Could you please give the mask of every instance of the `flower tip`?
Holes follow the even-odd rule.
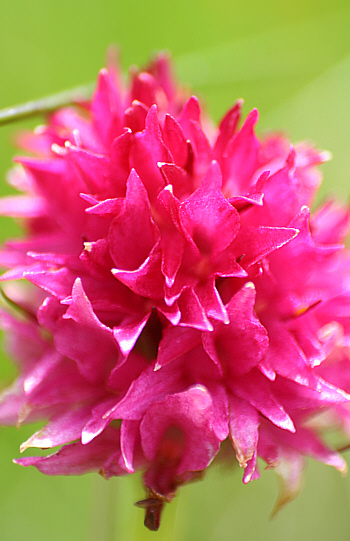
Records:
[[[253,282],[248,282],[244,285],[244,289],[248,290],[252,290],[255,291],[255,286]]]
[[[83,430],[82,433],[81,437],[81,441],[82,445],[86,445],[90,443],[96,436],[96,433],[92,433],[87,430]]]
[[[284,429],[293,434],[297,433],[296,432],[296,428],[291,418],[286,418],[280,425],[280,427]]]
[[[175,277],[171,277],[167,276],[165,278],[165,282],[167,287],[170,288],[172,287],[175,281]],[[173,189],[172,185],[168,185],[163,189],[167,189],[172,193],[173,193]],[[171,303],[170,306],[172,305]]]
[[[27,448],[31,447],[30,442],[29,444],[29,440],[27,440],[27,441],[21,444],[20,447],[20,453],[23,453]]]
[[[46,132],[47,128],[45,125],[41,124],[37,126],[36,126],[33,131],[35,135],[41,135]]]
[[[256,125],[259,119],[259,112],[257,108],[253,108],[250,112],[245,123],[251,125],[252,127]]]
[[[222,323],[225,325],[229,325],[230,323],[230,319],[226,311],[225,310],[224,317],[222,320]]]
[[[102,68],[99,73],[99,76],[102,77],[106,77],[108,76],[108,72],[107,68]]]
[[[320,159],[323,163],[329,161],[333,159],[333,154],[329,151],[325,150],[325,151],[320,152],[319,157]]]
[[[346,476],[348,472],[348,467],[347,463],[343,457],[336,451],[330,453],[330,455],[328,460],[323,462],[327,463],[326,464],[331,466],[338,470],[342,477]]]
[[[346,462],[344,461],[345,462],[342,469],[340,470],[339,470],[342,476],[342,477],[346,477],[348,473],[348,466]]]
[[[55,154],[59,156],[63,156],[66,155],[66,150],[68,147],[66,144],[67,143],[69,142],[67,140],[65,144],[65,148],[60,146],[56,143],[53,143],[51,146],[51,151]]]
[[[124,453],[122,453],[123,459],[123,465],[128,473],[132,474],[135,473],[135,470],[131,463],[128,461],[124,455]]]
[[[120,61],[121,53],[121,49],[119,45],[115,43],[111,43],[107,48],[106,55],[106,62],[107,66],[108,66],[112,65],[113,67],[117,65],[118,66]]]
[[[86,250],[88,252],[92,252],[92,246],[93,246],[91,242],[85,241],[87,242],[82,243],[84,244],[84,250]]]
[[[308,206],[304,205],[303,205],[300,210],[300,214],[305,216],[309,216],[310,214],[310,210]]]
[[[37,383],[37,379],[35,377],[31,376],[30,376],[26,378],[23,384],[23,389],[26,395],[28,395],[35,387]]]
[[[169,163],[165,162],[163,162],[159,161],[158,163],[157,161],[157,166],[161,171],[163,167],[167,165],[169,165]]]
[[[217,160],[215,159],[213,159],[210,164],[210,169],[215,171],[221,178],[222,176],[221,169],[219,164]]]

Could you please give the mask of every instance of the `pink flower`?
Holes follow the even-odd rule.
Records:
[[[349,210],[329,201],[311,217],[309,208],[322,178],[317,168],[328,156],[303,143],[292,148],[282,135],[271,135],[260,141],[253,132],[259,116],[254,109],[240,128],[241,102],[237,102],[213,132],[195,97],[189,97],[173,83],[167,58],[160,54],[146,71],[132,74],[130,88],[124,89],[115,66],[101,71],[92,100],[86,107],[62,108],[49,116],[47,125],[18,137],[22,146],[36,156],[16,158],[20,165],[11,172],[11,182],[24,194],[1,199],[0,213],[22,219],[25,230],[24,239],[8,241],[0,254],[0,263],[10,269],[2,276],[15,309],[1,312],[8,348],[18,364],[20,375],[11,388],[4,392],[0,405],[0,422],[11,424],[46,418],[47,424],[24,443],[21,449],[63,447],[52,455],[15,460],[24,466],[33,465],[48,475],[72,475],[95,470],[107,478],[143,469],[147,497],[138,504],[146,509],[146,526],[157,530],[163,504],[173,498],[179,486],[201,475],[230,439],[246,483],[259,477],[257,455],[282,475],[284,487],[279,506],[297,494],[306,454],[343,471],[347,468],[342,457],[323,442],[318,414],[325,412],[349,433],[350,356],[347,349],[350,336],[350,253],[342,244],[350,223]],[[25,278],[25,285],[11,281]]]

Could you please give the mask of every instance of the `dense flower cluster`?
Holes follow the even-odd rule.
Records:
[[[47,125],[20,136],[22,146],[37,157],[16,158],[20,165],[11,172],[10,182],[24,194],[1,199],[0,213],[22,219],[26,233],[24,239],[7,242],[0,255],[0,264],[9,268],[3,277],[6,294],[16,309],[1,312],[8,348],[20,367],[17,381],[1,397],[0,422],[12,424],[47,418],[47,424],[21,447],[62,448],[49,456],[20,458],[16,463],[35,466],[48,475],[77,474],[95,470],[107,478],[143,470],[147,497],[138,504],[146,509],[146,526],[157,529],[163,504],[173,498],[178,487],[196,477],[209,466],[221,448],[232,444],[246,483],[259,477],[257,455],[283,476],[285,484],[281,504],[297,492],[306,454],[343,471],[347,468],[341,456],[324,444],[314,415],[326,410],[334,423],[350,425],[346,405],[350,388],[350,360],[348,346],[350,334],[350,252],[341,244],[349,228],[349,210],[329,201],[310,217],[309,209],[321,180],[317,166],[328,157],[305,143],[293,147],[280,135],[273,134],[260,141],[253,132],[259,116],[253,109],[240,128],[241,102],[237,102],[215,130],[201,114],[199,102],[173,83],[167,58],[160,54],[144,72],[132,72],[130,88],[125,89],[115,66],[101,72],[91,102],[51,113]]]

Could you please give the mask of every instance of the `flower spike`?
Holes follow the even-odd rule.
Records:
[[[6,270],[1,291],[7,305],[1,308],[0,321],[5,333],[7,350],[17,363],[20,376],[0,397],[0,424],[18,424],[45,418],[46,424],[22,444],[21,449],[61,447],[51,455],[17,458],[16,464],[31,466],[48,475],[77,475],[93,471],[107,478],[142,471],[146,498],[135,504],[145,510],[145,526],[151,530],[159,529],[162,511],[182,485],[201,477],[217,456],[239,462],[244,484],[259,478],[258,456],[282,478],[282,489],[276,511],[299,493],[307,455],[344,472],[347,466],[338,452],[325,444],[322,434],[327,424],[341,426],[349,439],[350,329],[349,249],[343,243],[350,226],[350,209],[329,201],[314,214],[309,211],[321,179],[318,168],[327,155],[304,143],[292,147],[283,136],[274,133],[260,140],[255,132],[259,112],[254,109],[240,127],[242,103],[239,99],[215,130],[202,110],[200,102],[175,83],[168,57],[160,53],[145,70],[132,70],[130,83],[126,86],[110,54],[107,68],[100,72],[94,92],[85,87],[0,112],[0,124],[50,111],[46,125],[17,138],[30,156],[17,158],[10,181],[22,194],[0,199],[0,214],[22,219],[24,238],[7,241],[0,251],[0,263]]]

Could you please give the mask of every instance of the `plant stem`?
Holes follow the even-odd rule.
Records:
[[[91,534],[91,541],[98,539],[101,541],[119,541],[118,532],[118,494],[119,490],[118,483],[119,479],[113,478],[107,481],[97,478],[96,478],[93,487],[93,496],[91,520],[91,524],[90,528]]]
[[[72,104],[77,104],[90,99],[94,88],[94,84],[90,84],[78,87],[36,100],[31,101],[21,104],[0,110],[0,126],[23,119],[51,112],[63,106],[66,106]]]

